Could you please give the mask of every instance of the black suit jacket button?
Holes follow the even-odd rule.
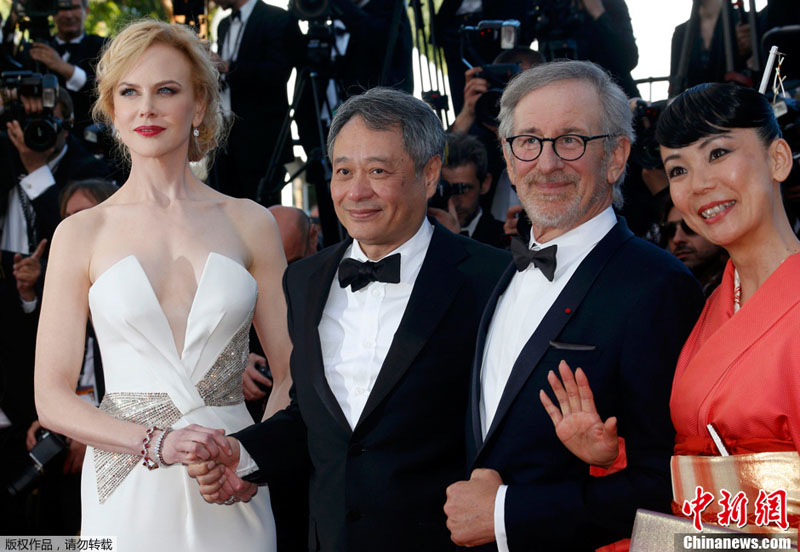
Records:
[[[356,509],[352,508],[347,511],[346,518],[348,522],[355,522],[360,520],[362,516],[362,514]]]
[[[349,456],[354,457],[354,456],[358,456],[367,449],[362,447],[360,443],[354,443],[349,446]]]

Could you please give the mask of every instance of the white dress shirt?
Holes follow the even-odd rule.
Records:
[[[79,91],[85,84],[87,80],[87,76],[84,70],[76,64],[72,64],[74,68],[73,74],[71,76],[66,82],[67,89],[73,91]],[[77,44],[81,42],[85,35],[81,34],[80,36],[69,41],[70,44]],[[70,61],[70,52],[65,52],[61,57],[63,61],[68,62]],[[54,41],[58,44],[66,44],[66,42],[56,36]]]
[[[539,244],[531,237],[530,248],[535,250],[557,244],[557,266],[553,281],[548,281],[539,269],[532,264],[526,270],[516,273],[500,298],[488,330],[480,377],[481,386],[480,413],[482,434],[485,439],[491,425],[513,366],[523,348],[567,284],[581,263],[596,245],[617,222],[611,206],[583,224],[544,244]],[[507,486],[502,485],[496,494],[494,520],[496,540],[499,552],[508,552],[504,518],[505,495]]]
[[[467,232],[469,237],[472,237],[475,231],[479,221],[482,216],[483,212],[481,207],[478,207],[478,212],[473,218],[468,225],[461,228],[461,232]]]
[[[482,0],[463,0],[455,15],[463,15],[482,11]]]
[[[18,195],[17,187],[15,186],[9,190],[7,208],[2,221],[2,239],[0,239],[0,249],[21,253],[26,255],[31,253],[38,244],[28,244],[28,230],[23,208]],[[21,179],[19,185],[28,198],[32,201],[37,198],[55,183],[54,172],[67,151],[66,144],[57,156]]]
[[[414,236],[390,254],[401,253],[400,283],[394,284],[372,282],[355,293],[349,286],[341,289],[337,277],[333,281],[319,326],[319,333],[326,379],[350,426],[354,428],[358,421],[390,347],[405,310],[433,233],[433,227],[426,220]],[[369,260],[355,240],[345,253],[342,259],[351,258],[360,261]]]
[[[351,428],[355,428],[374,385],[403,316],[432,238],[434,228],[426,219],[414,236],[382,259],[398,252],[401,256],[400,283],[373,282],[353,293],[351,287],[342,288],[336,276],[331,283],[330,292],[318,327],[325,377]],[[245,449],[240,447],[240,461],[236,474],[243,476],[256,470],[257,466]],[[356,240],[344,252],[342,259],[352,258],[361,261],[369,260]]]
[[[239,9],[240,19],[231,17],[231,22],[230,26],[220,50],[220,57],[229,64],[236,61],[240,48],[245,27],[248,20],[258,0],[249,0]],[[230,86],[225,86],[220,95],[223,113],[227,116],[232,114]]]

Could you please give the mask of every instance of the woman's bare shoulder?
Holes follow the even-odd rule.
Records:
[[[275,220],[273,216],[267,208],[249,199],[235,198],[227,198],[223,206],[237,225],[243,235],[252,234],[259,234],[263,237],[264,232],[271,234],[277,231]]]

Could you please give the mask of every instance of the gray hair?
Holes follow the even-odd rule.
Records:
[[[384,87],[375,87],[360,95],[351,97],[338,108],[332,121],[327,141],[328,157],[333,160],[333,147],[337,136],[346,123],[355,117],[360,117],[370,130],[391,130],[397,128],[401,129],[404,148],[414,162],[417,178],[421,174],[423,169],[430,159],[436,156],[443,157],[445,142],[445,135],[441,122],[431,108],[424,102],[404,92]]]
[[[500,137],[506,138],[514,134],[514,112],[519,102],[530,93],[549,84],[565,80],[582,80],[591,83],[597,92],[603,109],[601,115],[602,133],[615,137],[627,137],[632,144],[636,139],[632,124],[632,116],[627,97],[621,88],[612,79],[608,72],[592,62],[567,60],[547,63],[536,66],[520,74],[512,80],[506,88],[500,101],[499,126]],[[624,170],[613,186],[613,204],[621,208],[623,201],[620,186],[626,174]],[[616,144],[616,140],[605,140],[605,163]],[[507,141],[503,147],[509,148]]]

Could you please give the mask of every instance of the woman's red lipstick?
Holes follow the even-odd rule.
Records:
[[[160,133],[165,130],[163,127],[157,126],[140,126],[133,130],[141,135],[147,137],[151,137],[156,135]]]

